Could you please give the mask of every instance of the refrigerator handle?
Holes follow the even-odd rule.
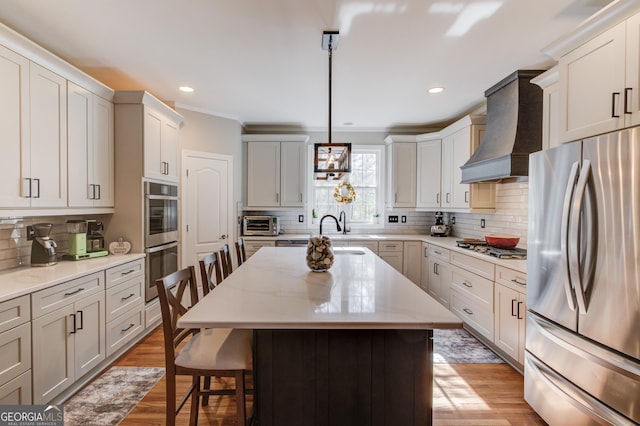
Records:
[[[571,203],[574,196],[575,184],[578,173],[579,162],[575,161],[572,166],[570,172],[564,199],[561,223],[561,256],[563,276],[563,280],[568,306],[572,311],[576,311],[576,299],[571,284],[569,265],[569,251],[568,247],[570,215],[571,209]]]
[[[591,162],[588,160],[584,160],[580,174],[576,186],[576,196],[572,208],[570,223],[570,234],[576,236],[571,243],[569,261],[569,274],[575,286],[575,292],[579,309],[581,314],[586,314],[587,310],[586,303],[585,290],[580,271],[579,248],[580,242],[577,236],[579,235],[580,215],[584,201],[584,197],[588,180],[591,172]]]

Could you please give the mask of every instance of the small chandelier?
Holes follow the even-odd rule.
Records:
[[[351,172],[351,143],[332,143],[332,51],[337,48],[339,33],[338,31],[324,31],[322,41],[322,50],[328,50],[329,65],[328,94],[328,143],[318,143],[314,144],[314,178],[317,180],[339,180],[347,174]]]

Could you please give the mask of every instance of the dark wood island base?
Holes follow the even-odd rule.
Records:
[[[261,426],[301,426],[432,425],[433,376],[432,354],[433,350],[433,330],[347,330],[341,329],[319,330],[256,330],[254,359],[255,391],[254,424]]]

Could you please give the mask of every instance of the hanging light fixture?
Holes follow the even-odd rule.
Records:
[[[329,64],[328,81],[328,143],[318,143],[314,144],[314,178],[318,180],[338,180],[347,174],[351,172],[351,143],[332,143],[332,56],[333,50],[337,49],[339,31],[324,31],[322,41],[322,49],[328,51]]]

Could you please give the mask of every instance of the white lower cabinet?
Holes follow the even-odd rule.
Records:
[[[420,286],[421,280],[421,257],[422,252],[421,247],[422,243],[419,241],[404,241],[403,246],[403,275],[412,281],[416,285]]]
[[[439,246],[429,245],[429,271],[428,286],[427,290],[429,294],[447,308],[450,306],[450,293],[451,271],[449,261],[449,257],[450,251]]]
[[[451,311],[455,313],[465,322],[491,342],[493,341],[494,331],[494,290],[493,275],[488,279],[462,268],[459,266],[452,266],[451,277]],[[489,262],[479,261],[486,264],[487,268],[493,271],[494,265]]]
[[[369,249],[375,254],[377,255],[379,251],[379,245],[378,241],[362,240],[355,240],[349,239],[348,244],[348,246],[353,247],[365,247]]]
[[[275,240],[253,239],[253,240],[247,237],[244,237],[245,249],[247,257],[248,258],[254,254],[262,247],[268,246],[271,247],[275,247]]]
[[[106,270],[106,346],[107,356],[111,356],[145,329],[145,314],[144,291],[145,286],[144,265],[142,259]]]
[[[495,287],[495,331],[494,342],[496,346],[520,364],[524,364],[525,337],[526,287],[523,285],[526,281],[526,276],[522,273],[498,266]]]
[[[378,246],[379,251],[378,256],[384,260],[401,273],[403,272],[403,241],[393,241],[379,241]]]
[[[43,404],[50,401],[106,358],[105,343],[105,313],[104,272],[102,271],[45,289],[32,294],[33,376],[33,404]]]
[[[428,292],[429,284],[430,269],[429,258],[429,244],[423,242],[421,246],[421,276],[420,287],[426,292]]]
[[[0,303],[0,404],[31,404],[31,325],[30,304],[29,295],[17,298]]]

